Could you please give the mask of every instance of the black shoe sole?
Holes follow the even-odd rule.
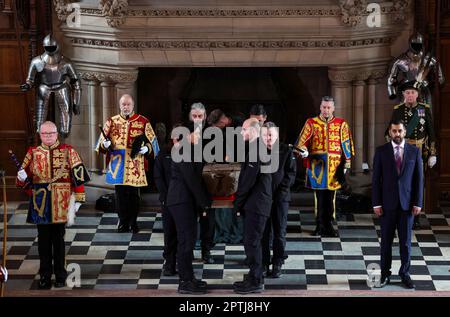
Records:
[[[258,293],[262,293],[263,291],[263,289],[252,290],[244,291],[236,289],[234,289],[234,292],[238,294],[247,294]]]
[[[194,291],[182,290],[178,290],[178,293],[183,294],[199,295],[203,295],[207,293],[206,289],[204,290]]]

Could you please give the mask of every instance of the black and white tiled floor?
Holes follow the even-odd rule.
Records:
[[[79,211],[75,225],[66,231],[67,264],[74,263],[81,265],[81,289],[104,290],[161,289],[176,291],[178,281],[177,277],[165,277],[161,275],[163,240],[161,214],[155,210],[144,210],[139,216],[140,234],[116,233],[117,218],[115,214],[98,212],[91,207],[85,207]],[[314,229],[314,216],[311,206],[298,209],[291,208],[288,220],[287,249],[289,256],[283,268],[283,276],[278,279],[265,279],[265,290],[371,290],[367,285],[367,265],[379,262],[379,221],[371,214],[346,214],[338,219],[339,238],[325,238],[311,237],[309,233]],[[418,290],[450,291],[450,207],[445,207],[441,213],[422,215],[423,229],[413,235],[411,274]],[[7,286],[8,290],[32,290],[37,288],[39,261],[37,247],[37,232],[34,226],[25,223],[27,205],[21,204],[8,215],[8,268],[10,276]],[[207,281],[211,289],[232,289],[232,283],[241,279],[248,269],[241,264],[245,257],[242,245],[221,244],[216,245],[212,252],[217,263],[206,266],[198,260],[201,252],[195,251],[196,260],[194,266],[196,276]],[[392,284],[378,291],[410,291],[402,288],[397,274],[400,263],[397,242],[394,247],[393,276]]]

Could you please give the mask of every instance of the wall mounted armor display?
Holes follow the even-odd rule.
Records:
[[[47,120],[47,116],[50,98],[52,93],[55,95],[55,106],[59,111],[59,131],[62,137],[67,137],[70,133],[72,117],[72,112],[77,115],[81,112],[79,107],[81,95],[81,89],[80,80],[70,60],[62,55],[59,45],[53,35],[49,34],[43,40],[44,53],[33,58],[30,64],[26,81],[21,87],[21,91],[27,91],[36,86],[36,107],[35,116],[37,133],[41,124]]]
[[[423,36],[419,33],[414,33],[409,40],[409,49],[394,60],[389,72],[387,87],[390,99],[395,99],[399,96],[401,100],[401,92],[399,92],[399,87],[408,82],[416,82],[420,91],[419,96],[424,103],[431,105],[430,79],[432,80],[432,75],[436,70],[438,73],[438,80],[440,85],[444,85],[445,79],[442,70],[437,60],[432,54],[431,52],[426,52]]]

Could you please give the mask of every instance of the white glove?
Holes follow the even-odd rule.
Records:
[[[346,168],[345,167],[343,171],[344,175],[346,174],[348,169]]]
[[[306,150],[300,152],[300,156],[303,158],[305,158],[309,156],[309,152]]]
[[[428,166],[431,168],[433,168],[437,161],[437,157],[435,156],[430,156],[428,160]]]
[[[6,268],[7,267],[4,267],[0,266],[0,269],[2,277],[0,280],[0,282],[5,283],[7,282],[8,278],[8,272]]]
[[[27,174],[25,170],[23,169],[22,169],[18,171],[17,176],[18,180],[22,182],[24,182],[27,178]]]
[[[103,147],[106,149],[107,149],[111,146],[111,142],[110,140],[106,140],[106,138],[102,143]]]
[[[81,206],[82,203],[75,201],[75,196],[72,192],[72,194],[70,198],[68,211],[67,220],[67,227],[71,227],[75,222],[75,215],[78,211]]]
[[[149,151],[147,146],[144,146],[140,148],[139,154],[143,154],[142,155],[147,153]]]

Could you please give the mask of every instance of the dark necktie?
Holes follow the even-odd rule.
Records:
[[[402,157],[400,151],[400,147],[398,144],[395,148],[395,161],[398,174],[400,174],[402,163]]]

